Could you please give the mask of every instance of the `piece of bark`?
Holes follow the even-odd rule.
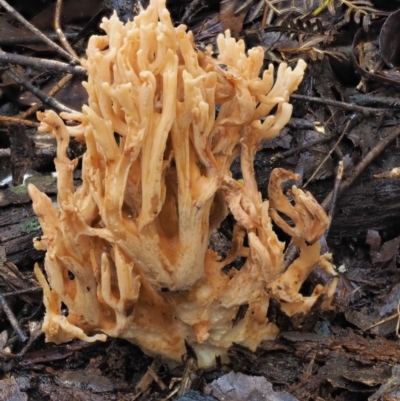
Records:
[[[0,381],[0,400],[9,401],[27,401],[28,399],[26,394],[20,392],[18,385],[15,380],[15,379],[11,377],[11,378],[4,379]]]
[[[41,235],[41,228],[30,204],[23,204],[21,205],[11,205],[0,209],[0,246],[4,246],[8,261],[12,262],[18,265],[27,265],[44,257],[44,252],[36,251],[33,247],[33,238]]]
[[[18,265],[32,265],[32,262],[43,258],[44,253],[37,251],[33,248],[33,238],[41,235],[41,229],[38,221],[33,211],[31,202],[25,185],[0,190],[0,246],[4,246],[6,252],[7,260]],[[41,190],[50,195],[56,194],[56,179],[51,176],[39,176],[37,177],[32,177],[28,180],[34,184]]]
[[[291,395],[285,392],[275,392],[271,384],[265,377],[244,375],[240,372],[236,373],[232,371],[231,372],[213,381],[207,388],[212,396],[216,398],[220,401],[228,400],[235,401],[256,401],[260,400],[271,401],[297,401],[297,399]]]
[[[56,178],[50,175],[46,176],[36,176],[30,177],[26,180],[24,185],[17,186],[8,188],[0,191],[0,208],[5,207],[9,205],[14,205],[27,204],[31,203],[31,201],[28,193],[27,186],[30,183],[34,184],[39,190],[49,195],[57,193]],[[2,215],[5,213],[0,209]]]
[[[346,191],[344,195],[339,199],[332,222],[329,235],[331,239],[358,237],[366,237],[368,230],[386,231],[399,231],[400,191],[400,180],[392,179],[380,179],[365,177],[365,174],[363,179],[358,181]],[[312,193],[319,198],[318,188],[313,188]]]
[[[32,156],[35,152],[35,144],[32,138],[27,135],[25,131],[25,126],[16,124],[11,124],[9,128],[9,136],[11,144],[10,148],[11,150],[11,166],[13,182],[14,185],[21,185],[23,182],[24,175],[29,168],[32,162]]]

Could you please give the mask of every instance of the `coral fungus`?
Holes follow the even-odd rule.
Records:
[[[43,231],[34,246],[47,251],[45,261],[46,278],[37,266],[35,271],[44,291],[46,314],[43,326],[47,340],[59,343],[77,338],[89,341],[104,340],[106,335],[128,339],[149,353],[179,361],[185,350],[185,340],[195,348],[201,366],[212,365],[215,355],[223,356],[233,342],[255,349],[262,340],[274,338],[278,332],[277,326],[266,318],[270,297],[282,301],[282,309],[290,316],[307,313],[320,295],[324,294],[323,308],[330,307],[337,279],[324,287],[319,284],[308,297],[299,293],[300,287],[320,258],[319,239],[328,225],[328,217],[311,195],[295,187],[291,191],[293,203],[282,192],[281,183],[298,176],[282,169],[273,170],[269,186],[269,200],[263,201],[258,191],[253,168],[254,157],[259,142],[275,137],[290,119],[292,107],[287,101],[302,79],[306,64],[301,59],[293,70],[283,63],[279,66],[275,80],[273,66],[262,72],[264,53],[261,48],[245,49],[243,41],[237,41],[227,33],[218,37],[218,55],[213,57],[210,49],[203,51],[196,49],[192,34],[182,25],[174,28],[163,0],[151,0],[149,7],[124,25],[115,14],[100,25],[107,35],[91,37],[83,65],[87,70],[89,80],[84,84],[90,98],[80,113],[39,113],[42,131],[52,131],[57,138],[58,208],[31,184],[29,191]],[[231,247],[225,260],[210,248],[209,239],[230,212],[236,221]],[[66,151],[71,137],[84,141],[87,147],[82,162],[82,186],[74,189],[73,173],[78,161],[68,159]],[[272,220],[288,234],[300,250],[300,255],[288,268],[284,268],[284,245],[273,231]],[[239,156],[244,179],[234,180],[230,171],[233,160]],[[246,259],[243,267],[226,272],[224,268],[238,257]],[[246,305],[247,311],[238,322],[235,318],[240,307]],[[66,317],[61,312],[62,303],[69,309]],[[329,263],[320,263],[334,276]],[[66,125],[63,120],[74,120],[75,124]]]

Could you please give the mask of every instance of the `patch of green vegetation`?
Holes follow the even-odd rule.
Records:
[[[30,177],[25,180],[25,184],[26,186],[30,183],[31,183],[37,186],[43,185],[47,185],[52,184],[56,182],[56,177],[54,177],[51,175],[48,175],[44,176],[34,176]]]
[[[10,191],[16,194],[22,194],[27,193],[27,187],[24,185],[20,185],[15,187],[10,188]]]
[[[28,219],[24,224],[23,230],[27,233],[29,234],[30,233],[39,231],[41,228],[37,218],[35,217],[31,217],[33,218]]]

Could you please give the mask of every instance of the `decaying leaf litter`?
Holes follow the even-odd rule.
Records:
[[[301,89],[293,96],[294,116],[278,138],[261,146],[255,165],[260,190],[264,196],[271,167],[285,167],[300,173],[304,183],[333,216],[326,247],[333,253],[337,268],[342,272],[336,303],[339,313],[321,316],[317,306],[307,317],[300,332],[293,330],[293,322],[282,311],[279,304],[270,306],[268,319],[274,320],[283,333],[280,339],[263,344],[255,354],[236,346],[230,350],[231,366],[217,366],[214,371],[197,370],[195,356],[189,348],[183,367],[170,372],[159,360],[152,361],[131,345],[115,340],[90,346],[76,341],[64,346],[45,345],[39,330],[43,312],[32,268],[32,259],[39,260],[42,256],[31,247],[31,239],[39,235],[37,222],[32,216],[25,187],[20,185],[26,173],[47,193],[55,194],[54,178],[49,177],[55,147],[51,140],[32,143],[29,125],[4,127],[0,154],[5,170],[1,199],[1,244],[6,253],[2,260],[2,344],[2,369],[4,373],[4,388],[20,400],[28,394],[32,397],[95,399],[139,399],[183,397],[187,399],[222,399],[224,390],[246,394],[246,380],[224,375],[232,368],[250,376],[261,376],[274,385],[276,393],[268,393],[274,399],[395,399],[398,379],[398,346],[396,341],[398,292],[397,288],[398,222],[398,181],[384,177],[396,166],[400,166],[396,151],[397,111],[396,46],[382,42],[396,26],[396,4],[383,10],[382,3],[329,1],[321,7],[318,2],[226,2],[216,5],[195,1],[171,4],[170,8],[175,21],[186,23],[195,33],[198,47],[213,42],[217,34],[228,28],[245,39],[247,46],[263,45],[267,61],[295,61],[300,57],[309,61],[309,71]],[[5,66],[2,72],[2,112],[7,124],[31,118],[27,109],[36,101],[23,86],[25,79],[46,92],[46,85],[59,81],[61,76],[20,65],[11,70],[8,66],[7,52],[36,58],[36,64],[43,57],[66,63],[69,59],[58,58],[41,42],[24,43],[33,37],[8,13],[1,16],[10,28],[1,38]],[[64,32],[80,54],[85,47],[84,40],[97,29],[98,20],[118,5],[108,4],[86,14],[79,23],[72,8],[69,20],[60,23]],[[78,109],[85,101],[79,78],[55,101],[40,94],[41,100],[54,106]],[[215,247],[223,251],[229,243],[229,217],[215,237]],[[35,24],[43,32],[54,30],[47,25],[55,11],[49,8]],[[302,289],[305,295],[312,283],[325,282],[324,273],[317,270]],[[141,5],[133,3],[119,12],[130,18]],[[11,4],[31,21],[35,16],[27,14],[22,4]],[[341,179],[335,171],[342,160],[345,173]],[[11,168],[13,173],[14,186],[6,179]],[[71,155],[79,155],[82,150],[76,145]],[[234,176],[240,176],[239,166],[233,166]],[[263,389],[269,385],[257,383],[256,388]],[[23,80],[17,82],[13,77],[22,76]]]

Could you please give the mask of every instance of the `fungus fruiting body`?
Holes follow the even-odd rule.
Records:
[[[258,190],[253,168],[254,155],[260,142],[275,137],[290,119],[292,109],[288,98],[301,82],[306,65],[301,59],[293,70],[283,63],[279,66],[275,80],[273,66],[262,72],[264,53],[261,48],[249,49],[246,55],[243,41],[237,41],[227,33],[218,37],[218,55],[196,49],[192,34],[183,26],[174,27],[163,0],[151,0],[149,7],[124,25],[115,14],[100,25],[107,35],[91,37],[83,65],[87,69],[88,80],[84,85],[90,98],[80,113],[39,112],[42,131],[52,131],[57,139],[58,207],[54,206],[49,198],[31,185],[29,191],[44,234],[35,243],[36,247],[47,251],[45,259],[46,278],[38,267],[34,269],[43,288],[46,311],[43,327],[47,340],[58,343],[77,338],[87,341],[103,340],[108,336],[127,338],[147,352],[178,361],[185,350],[185,340],[197,351],[200,366],[212,365],[216,355],[224,356],[233,342],[255,349],[262,340],[275,338],[279,328],[266,317],[271,296],[282,302],[282,310],[290,316],[305,316],[319,296],[324,295],[323,308],[330,307],[336,284],[335,278],[326,286],[317,286],[312,294],[304,297],[298,290],[317,262],[334,276],[328,261],[321,259],[319,241],[328,224],[328,217],[311,195],[293,186],[291,191],[293,203],[282,192],[282,182],[300,177],[281,169],[273,170],[268,190],[270,200],[263,200]],[[224,259],[210,248],[209,239],[229,213],[236,219],[231,248]],[[82,161],[82,186],[74,188],[73,173],[78,161],[68,159],[66,152],[71,136],[85,142],[87,148]],[[298,258],[285,270],[283,261],[285,244],[279,240],[273,229],[273,220],[301,250]],[[229,166],[239,156],[243,177],[239,181],[232,177]],[[238,257],[246,259],[241,269],[226,269]],[[235,319],[239,309],[246,305],[247,310],[240,320]],[[62,303],[69,309],[66,317],[61,312]],[[66,125],[63,120],[76,121],[74,125]]]

